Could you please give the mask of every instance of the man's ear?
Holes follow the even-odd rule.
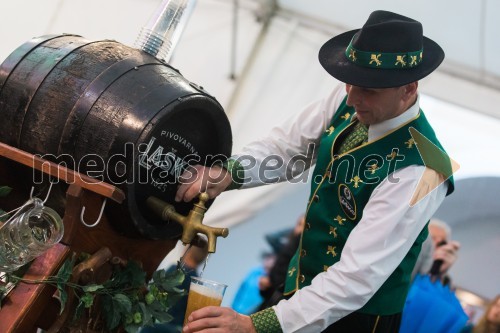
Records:
[[[404,86],[404,100],[407,101],[414,97],[417,93],[418,85],[418,81],[415,81]]]

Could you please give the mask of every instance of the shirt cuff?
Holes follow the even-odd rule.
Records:
[[[280,324],[275,312],[272,307],[267,309],[263,310],[253,314],[250,317],[257,333],[281,333],[283,332]]]
[[[238,189],[243,185],[244,177],[244,170],[240,163],[236,160],[230,158],[222,163],[222,167],[226,169],[229,173],[231,177],[232,181],[230,185],[226,188],[226,192],[228,190]]]

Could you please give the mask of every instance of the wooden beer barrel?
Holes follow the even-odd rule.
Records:
[[[166,223],[150,213],[144,202],[151,195],[173,204],[179,212],[185,214],[192,207],[191,203],[175,203],[173,199],[177,188],[177,178],[189,164],[208,164],[231,154],[232,136],[228,119],[219,103],[203,89],[184,78],[176,69],[146,53],[111,40],[91,41],[76,35],[50,35],[32,39],[15,50],[0,66],[0,141],[56,162],[62,163],[77,171],[108,182],[123,189],[127,197],[126,202],[120,205],[109,203],[106,212],[118,230],[131,235],[137,234],[154,239],[176,238],[183,230],[174,222]]]

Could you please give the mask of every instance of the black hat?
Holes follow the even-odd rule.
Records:
[[[436,69],[444,59],[444,52],[440,46],[429,38],[423,36],[423,30],[420,22],[398,14],[386,11],[375,11],[369,17],[366,23],[361,29],[349,31],[333,37],[322,46],[319,52],[319,61],[328,73],[340,81],[360,87],[375,88],[381,88],[398,87],[422,79]]]

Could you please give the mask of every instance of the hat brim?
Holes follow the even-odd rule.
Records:
[[[370,68],[357,65],[348,60],[345,54],[346,49],[355,33],[359,31],[359,29],[343,33],[332,38],[325,43],[321,48],[318,55],[320,63],[327,72],[335,78],[345,83],[361,87],[370,88],[386,88],[402,86],[409,83],[417,81],[425,77],[431,73],[440,65],[444,58],[444,52],[439,45],[427,37],[423,37],[423,53],[422,62],[416,67],[405,69],[384,69]]]

